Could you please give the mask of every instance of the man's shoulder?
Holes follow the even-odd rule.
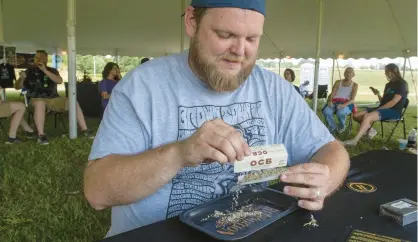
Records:
[[[259,80],[260,79],[269,84],[279,84],[285,80],[278,74],[270,70],[263,68],[258,65],[255,65],[252,72],[252,76],[255,78]]]

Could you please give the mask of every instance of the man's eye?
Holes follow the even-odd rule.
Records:
[[[219,37],[223,39],[227,39],[231,37],[231,34],[225,33],[217,33]]]

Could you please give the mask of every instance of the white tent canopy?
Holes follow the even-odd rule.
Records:
[[[181,21],[182,5],[188,4],[188,0],[121,0],[117,1],[103,0],[83,0],[76,3],[76,48],[78,54],[115,54],[133,56],[158,56],[179,52],[181,48]],[[321,58],[333,57],[334,53],[354,58],[376,58],[404,56],[404,50],[410,49],[409,56],[415,56],[417,49],[417,0],[324,0],[324,9],[321,52]],[[58,49],[67,49],[67,5],[65,0],[3,0],[4,43],[16,45],[18,52],[31,52],[38,48],[46,49],[52,52]],[[260,58],[274,58],[287,56],[307,58],[316,56],[317,7],[319,1],[309,0],[267,0],[265,32],[260,48]],[[183,46],[188,47],[187,37]]]

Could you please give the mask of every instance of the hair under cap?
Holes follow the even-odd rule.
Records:
[[[237,8],[246,9],[256,11],[264,15],[265,17],[265,0],[192,0],[191,5],[193,7],[215,8],[220,8],[224,7]]]

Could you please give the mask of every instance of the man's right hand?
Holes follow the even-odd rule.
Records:
[[[205,122],[192,136],[185,140],[178,143],[179,152],[184,166],[197,166],[203,162],[210,162],[217,161],[223,164],[230,162],[234,162],[237,160],[242,160],[246,156],[252,155],[251,154],[250,148],[240,132],[220,119],[217,119]]]

